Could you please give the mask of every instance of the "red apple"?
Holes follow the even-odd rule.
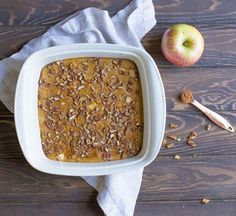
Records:
[[[165,31],[165,32],[162,38],[161,48],[163,53],[167,60],[178,66],[183,67],[190,66],[197,62],[200,58],[203,52],[204,48],[204,40],[200,32],[194,27],[190,25],[184,24],[175,24]]]

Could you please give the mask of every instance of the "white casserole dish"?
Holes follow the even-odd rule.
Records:
[[[17,133],[20,145],[24,155],[29,164],[36,169],[43,172],[53,174],[76,176],[97,175],[104,175],[131,170],[144,167],[153,161],[157,155],[160,149],[165,127],[166,111],[164,88],[162,82],[157,66],[151,57],[144,50],[132,47],[107,44],[88,44],[77,44],[57,46],[41,50],[33,54],[27,59],[22,68],[18,80],[15,98],[15,120]],[[47,64],[54,61],[78,57],[108,57],[129,59],[136,63],[140,76],[143,97],[144,119],[144,125],[143,146],[141,151],[137,156],[127,159],[116,161],[112,161],[93,163],[69,162],[61,162],[48,159],[44,154],[41,143],[38,115],[38,82],[42,68]]]

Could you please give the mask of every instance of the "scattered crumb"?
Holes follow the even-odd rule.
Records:
[[[187,142],[187,144],[191,146],[192,147],[196,147],[197,145],[192,139],[188,139]]]
[[[166,148],[169,149],[174,147],[174,144],[170,143],[168,143],[167,145],[166,143]]]
[[[189,134],[188,139],[191,140],[192,140],[196,138],[198,134],[194,131],[193,131]]]
[[[212,126],[209,124],[206,126],[206,130],[210,130]]]
[[[180,160],[181,156],[180,158],[180,155],[176,154],[174,157],[175,160]]]
[[[169,127],[173,129],[180,127],[178,125],[174,123],[170,123]]]
[[[201,201],[202,204],[208,204],[210,200],[206,198],[203,198]]]
[[[175,135],[169,135],[166,137],[175,141],[180,141],[182,140]]]
[[[167,142],[168,141],[164,138],[162,142],[162,145],[165,145]]]

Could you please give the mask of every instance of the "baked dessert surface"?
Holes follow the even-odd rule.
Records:
[[[125,159],[137,155],[141,150],[143,139],[143,114],[142,93],[138,71],[134,62],[126,59],[100,58],[83,57],[79,58],[68,59],[51,63],[45,66],[42,70],[39,81],[38,100],[39,120],[43,150],[48,159],[71,162],[95,162]]]

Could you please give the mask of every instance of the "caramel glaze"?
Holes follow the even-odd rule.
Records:
[[[137,155],[141,150],[143,138],[143,118],[142,95],[141,86],[137,67],[134,62],[126,59],[98,58],[84,57],[63,60],[51,63],[45,66],[42,70],[39,82],[38,98],[39,116],[39,120],[43,150],[48,159],[70,162],[95,162],[124,159]]]

